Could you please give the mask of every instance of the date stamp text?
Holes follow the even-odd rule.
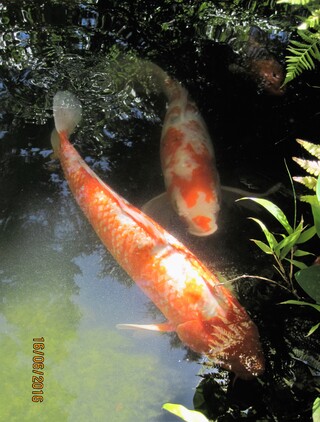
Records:
[[[34,355],[32,361],[33,361],[32,368],[32,402],[43,402],[44,398],[43,396],[44,392],[44,352],[45,346],[43,337],[38,338],[33,338],[33,353]]]

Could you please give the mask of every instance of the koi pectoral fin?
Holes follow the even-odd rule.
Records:
[[[162,216],[164,214],[168,214],[169,212],[169,217],[174,211],[171,205],[170,199],[167,193],[165,192],[153,198],[146,203],[141,208],[143,212],[152,217],[158,215]]]
[[[144,330],[162,332],[170,332],[175,331],[175,329],[172,324],[168,323],[162,323],[160,324],[141,325],[137,324],[117,324],[117,328],[120,329],[127,329],[140,330]]]
[[[179,218],[175,209],[170,200],[169,195],[165,192],[153,198],[143,205],[141,208],[142,211],[161,225],[167,227],[173,224],[179,224]]]

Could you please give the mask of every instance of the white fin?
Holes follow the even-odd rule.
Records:
[[[51,159],[55,159],[59,158],[59,153],[60,139],[58,133],[56,129],[53,129],[50,140],[51,140],[51,144],[53,149],[53,154],[51,155]]]
[[[81,106],[80,102],[75,95],[68,91],[58,91],[55,95],[53,101],[53,112],[55,124],[56,129],[58,133],[65,132],[69,135],[73,132],[78,123],[80,122],[82,114]]]
[[[117,328],[120,329],[124,329],[143,330],[151,331],[164,332],[168,332],[175,331],[173,326],[169,323],[161,323],[157,324],[142,325],[136,324],[117,324]]]
[[[142,211],[150,216],[151,216],[158,213],[162,214],[169,208],[167,207],[171,207],[170,199],[167,193],[165,192],[153,198],[143,205],[141,209]]]
[[[156,221],[162,226],[167,228],[170,226],[180,226],[182,223],[184,228],[184,225],[176,212],[173,207],[168,194],[165,192],[153,198],[143,205],[141,209],[143,212]]]
[[[251,196],[259,198],[262,198],[270,195],[276,192],[282,187],[282,183],[280,182],[270,187],[267,191],[263,192],[257,192],[245,190],[238,188],[227,186],[222,185],[221,188],[223,191],[230,192],[236,195],[237,196]]]
[[[223,192],[223,196],[222,197],[225,204],[230,207],[234,206],[235,202],[239,206],[248,210],[255,212],[261,212],[261,208],[255,202],[251,201],[238,201],[243,197],[253,197],[260,198],[267,197],[273,194],[278,191],[284,186],[280,182],[270,187],[267,191],[263,192],[252,191],[244,190],[240,188],[236,188],[227,186],[222,186],[221,188]]]

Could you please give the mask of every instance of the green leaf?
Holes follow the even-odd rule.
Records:
[[[307,337],[314,333],[319,327],[320,325],[320,321],[319,323],[313,326],[309,331],[307,335]]]
[[[256,222],[261,228],[265,236],[272,251],[275,250],[275,249],[278,244],[277,240],[276,239],[273,234],[269,231],[263,222],[258,219],[250,217],[249,219],[250,219]]]
[[[295,300],[290,300],[282,302],[279,304],[286,304],[299,305],[303,305],[312,307],[318,311],[320,312],[320,305],[316,304],[314,304],[307,302]]]
[[[316,195],[303,195],[299,197],[302,202],[306,202],[310,204],[311,205],[317,205],[318,203],[318,201]]]
[[[202,2],[202,3],[199,8],[198,11],[198,13],[200,13],[206,9],[208,8],[208,2]]]
[[[166,403],[161,407],[166,410],[179,417],[183,420],[187,422],[209,422],[209,419],[204,415],[200,412],[194,410],[190,410],[183,406],[184,405],[170,403]]]
[[[316,233],[316,229],[315,226],[313,226],[303,231],[300,236],[297,242],[297,244],[301,244],[306,242],[312,238]]]
[[[261,241],[254,239],[249,239],[253,242],[265,253],[268,254],[273,254],[273,251],[268,245]]]
[[[301,257],[310,255],[314,255],[314,254],[307,251],[303,251],[303,250],[298,249],[296,250],[295,251],[293,255],[296,257]]]
[[[302,229],[301,225],[299,225],[298,228],[279,243],[277,249],[279,248],[280,255],[280,259],[283,259],[295,245],[300,236]]]
[[[308,268],[307,265],[302,262],[296,260],[285,258],[285,260],[289,262],[293,265],[302,270],[303,269]]]
[[[316,193],[319,204],[320,202],[320,177],[318,177],[316,189]]]
[[[270,213],[274,216],[285,229],[289,234],[292,233],[293,230],[288,221],[285,215],[281,209],[276,205],[272,202],[268,200],[261,198],[249,197],[247,198],[241,198],[244,199],[249,199],[257,203],[262,206]]]
[[[312,212],[316,229],[316,231],[319,238],[320,236],[320,205],[318,204],[311,204]]]
[[[312,410],[312,414],[313,422],[320,422],[320,397],[317,397],[314,402],[313,405]]]
[[[320,303],[320,265],[313,265],[297,272],[295,275],[296,280],[302,289],[313,299],[318,303]]]
[[[314,0],[278,0],[277,3],[279,4],[283,4],[285,3],[293,5],[305,5],[309,3]]]

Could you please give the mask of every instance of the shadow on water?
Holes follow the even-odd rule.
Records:
[[[232,287],[258,326],[267,362],[266,373],[257,380],[244,383],[218,368],[202,368],[203,379],[195,376],[199,373],[198,357],[183,348],[176,336],[119,332],[114,328],[117,323],[149,323],[162,320],[160,314],[104,250],[72,198],[58,163],[51,161],[52,97],[58,89],[70,89],[82,100],[84,117],[72,140],[91,168],[125,198],[139,206],[164,190],[159,155],[159,142],[166,101],[150,78],[137,74],[137,57],[151,59],[164,67],[184,83],[197,101],[212,134],[222,184],[263,192],[276,182],[284,186],[270,198],[290,214],[292,197],[284,162],[286,158],[293,175],[299,171],[291,161],[292,155],[302,155],[293,138],[300,137],[318,142],[319,113],[315,105],[319,96],[312,79],[292,84],[282,97],[267,96],[240,59],[247,41],[248,27],[254,23],[267,30],[272,25],[270,50],[281,60],[290,33],[288,21],[282,24],[257,4],[238,27],[231,15],[221,13],[225,2],[206,11],[199,25],[193,20],[194,2],[166,2],[161,10],[148,2],[75,1],[23,2],[18,6],[10,1],[3,4],[0,83],[0,198],[0,290],[1,294],[0,327],[2,388],[0,406],[1,415],[8,420],[31,420],[41,415],[42,420],[81,421],[172,421],[161,409],[165,401],[181,403],[191,408],[195,385],[201,381],[194,398],[194,405],[216,420],[310,420],[310,408],[315,397],[319,375],[319,335],[304,337],[318,317],[309,309],[285,308],[277,304],[290,297],[278,287],[246,278]],[[274,278],[271,260],[266,259],[248,239],[259,238],[260,233],[246,217],[256,216],[271,224],[258,208],[249,209],[234,201],[235,197],[224,194],[218,232],[207,239],[190,237],[176,218],[163,223],[208,265],[230,278],[246,273]],[[31,403],[32,341],[35,337],[45,337],[44,403]],[[245,68],[245,72],[235,73],[229,70],[234,63]],[[186,7],[190,7],[190,26],[185,26]]]

